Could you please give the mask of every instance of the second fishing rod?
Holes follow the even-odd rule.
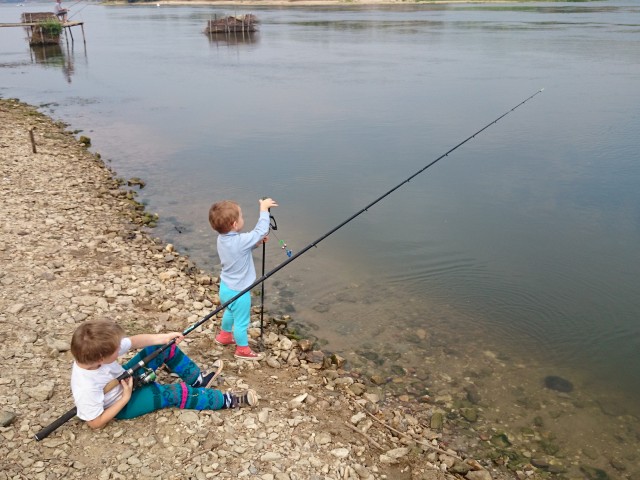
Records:
[[[249,291],[264,282],[269,278],[341,228],[349,223],[423,172],[462,146],[515,110],[542,92],[544,89],[540,89],[456,145],[384,193],[339,224],[294,254],[290,251],[287,251],[288,258],[271,270],[263,275],[233,297],[220,305],[204,317],[183,331],[183,337],[199,327]],[[144,368],[149,362],[176,343],[174,339],[143,358],[139,363],[127,370],[118,377],[118,381],[134,376],[137,370]],[[75,408],[70,410],[51,424],[43,429],[35,435],[36,440],[41,440],[67,421],[75,416]]]

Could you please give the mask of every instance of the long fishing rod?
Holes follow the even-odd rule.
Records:
[[[375,205],[408,182],[465,144],[515,110],[536,96],[545,89],[541,89],[536,92],[474,133],[422,168],[380,196],[363,208],[296,253],[291,255],[284,261],[270,271],[263,275],[246,288],[227,301],[223,303],[200,320],[190,326],[182,332],[183,337],[187,335],[249,291],[269,278],[325,239]],[[176,339],[172,339],[169,343],[157,349],[120,375],[116,380],[124,380],[134,375],[137,370],[146,366],[149,362],[176,343]],[[35,435],[35,439],[39,441],[45,438],[62,425],[75,416],[77,408],[73,408]]]

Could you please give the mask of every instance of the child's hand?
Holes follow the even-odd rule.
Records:
[[[269,198],[263,198],[259,200],[260,207],[260,211],[268,211],[270,207],[271,208],[273,207],[277,207],[278,205],[273,199]]]
[[[127,403],[131,397],[133,389],[133,377],[128,377],[128,378],[121,380],[120,383],[123,389],[123,391],[122,398],[126,400]]]
[[[172,339],[176,338],[175,344],[179,344],[184,338],[182,332],[170,332],[166,334],[165,334],[167,338],[163,343],[169,343]]]
[[[266,243],[268,240],[268,235],[257,242],[255,246],[257,247],[262,244]]]

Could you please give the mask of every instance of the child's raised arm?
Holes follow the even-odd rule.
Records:
[[[168,343],[175,338],[177,339],[175,343],[178,344],[183,338],[182,332],[168,332],[170,333],[154,334],[140,334],[129,337],[132,344],[132,348],[140,349],[149,346],[162,345]]]

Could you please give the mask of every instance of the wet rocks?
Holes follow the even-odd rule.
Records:
[[[584,465],[580,467],[581,471],[585,476],[588,480],[609,480],[609,475],[603,470],[593,467]]]
[[[443,426],[444,420],[444,415],[440,412],[436,412],[431,416],[430,423],[430,428],[434,430],[441,430]]]
[[[544,380],[544,386],[549,389],[561,392],[567,393],[573,391],[573,384],[569,381],[561,377],[557,376],[547,376]]]

